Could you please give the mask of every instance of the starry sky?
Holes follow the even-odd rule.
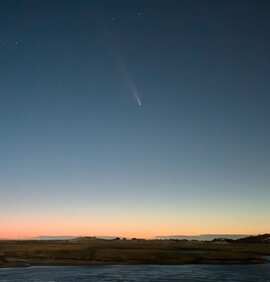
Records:
[[[158,235],[216,233],[238,233],[251,234],[269,232],[270,208],[270,128],[270,84],[269,80],[270,66],[270,5],[265,1],[220,1],[178,0],[132,1],[78,0],[74,1],[8,0],[0,3],[0,237],[28,237],[40,235],[108,235],[149,237]]]

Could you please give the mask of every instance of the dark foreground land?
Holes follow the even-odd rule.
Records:
[[[222,240],[207,242],[179,240],[106,240],[87,238],[58,241],[0,241],[0,267],[26,266],[39,265],[82,265],[105,264],[244,264],[263,263],[268,261],[264,258],[270,255],[270,242],[255,242],[236,240],[238,241],[222,241]]]

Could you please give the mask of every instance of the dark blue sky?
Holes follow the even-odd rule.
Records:
[[[270,85],[268,76],[270,72],[270,6],[267,1],[60,1],[9,0],[0,2],[0,211],[6,232],[1,236],[23,236],[43,233],[110,234],[161,235],[165,234],[227,232],[252,233],[265,232],[270,218],[268,203],[270,199],[270,138],[269,127]],[[135,226],[127,224],[134,220],[141,222]],[[57,224],[49,224],[51,217],[56,218]],[[39,221],[48,223],[39,227]]]

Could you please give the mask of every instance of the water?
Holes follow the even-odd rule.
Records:
[[[0,282],[6,282],[76,282],[80,281],[99,282],[151,282],[205,282],[254,282],[270,282],[270,264],[262,265],[232,266],[191,265],[179,266],[101,266],[79,267],[41,267],[19,268],[0,269]]]

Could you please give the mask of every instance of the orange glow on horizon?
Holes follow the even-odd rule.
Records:
[[[66,216],[40,215],[26,215],[14,216],[15,215],[2,218],[0,217],[1,226],[0,233],[0,238],[21,239],[42,236],[114,236],[132,238],[132,237],[143,238],[152,238],[158,236],[165,236],[188,235],[192,236],[202,234],[250,234],[269,233],[269,229],[267,226],[267,221],[263,220],[259,222],[251,219],[232,222],[229,220],[217,220],[217,218],[206,218],[203,220],[191,217],[185,220],[177,220],[177,218],[156,217],[129,215],[130,216],[118,215],[102,215],[93,217],[89,216],[70,215]]]
[[[68,226],[68,224],[57,224],[51,225],[43,224],[45,225],[33,224],[22,225],[22,224],[15,226],[14,224],[4,225],[0,232],[0,238],[13,239],[28,239],[40,236],[73,236],[77,237],[84,236],[94,236],[98,237],[105,236],[111,236],[131,238],[136,237],[149,239],[158,236],[175,236],[179,235],[188,236],[194,236],[204,234],[251,234],[267,233],[267,230],[241,229],[216,229],[212,228],[208,230],[207,229],[189,228],[191,229],[178,228],[159,226],[152,227],[141,226],[141,228],[131,229],[119,226],[114,228],[111,226],[90,227],[86,228],[82,226]]]

